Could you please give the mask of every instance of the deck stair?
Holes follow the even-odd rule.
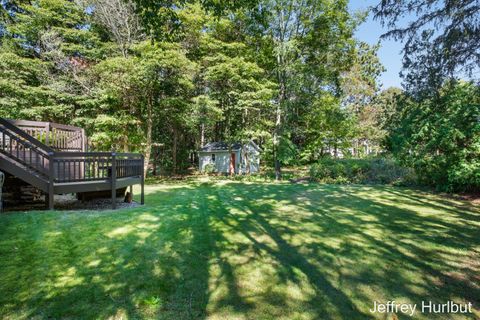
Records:
[[[116,206],[116,190],[137,184],[141,184],[141,203],[144,204],[144,174],[143,169],[144,159],[143,155],[136,153],[98,152],[86,152],[86,140],[84,129],[76,127],[44,122],[17,120],[8,120],[0,117],[0,170],[10,174],[43,191],[46,195],[48,209],[54,209],[54,194],[78,193],[111,190],[112,208]]]

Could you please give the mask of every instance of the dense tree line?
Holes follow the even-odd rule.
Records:
[[[154,155],[159,167],[170,172],[176,172],[190,165],[192,153],[204,143],[213,140],[236,141],[255,139],[265,148],[268,162],[275,163],[280,176],[280,165],[290,163],[300,155],[309,161],[315,160],[328,143],[342,148],[350,140],[354,114],[345,108],[346,95],[373,95],[376,89],[375,78],[380,68],[375,49],[354,39],[353,32],[362,19],[348,13],[347,1],[266,1],[254,4],[246,2],[234,8],[215,9],[207,3],[186,2],[173,9],[169,7],[170,16],[144,16],[138,6],[153,10],[151,4],[114,0],[41,0],[32,2],[3,2],[1,62],[1,92],[2,116],[55,121],[85,127],[90,134],[92,147],[99,149],[111,148],[144,152],[148,161]],[[370,86],[368,93],[345,90],[353,82]],[[169,34],[161,37],[159,31]],[[156,25],[163,20],[162,28]]]
[[[408,95],[400,95],[395,98],[394,109],[387,124],[388,133],[385,143],[394,156],[404,164],[416,169],[422,184],[436,186],[439,190],[454,191],[471,191],[480,190],[480,87],[471,83],[459,82],[457,83],[446,83],[439,91],[436,97],[418,99]]]
[[[348,12],[348,1],[307,0],[211,1],[87,0],[55,0],[13,1],[0,1],[0,117],[53,121],[84,127],[89,134],[91,148],[143,152],[156,173],[177,173],[195,164],[195,150],[210,141],[245,141],[253,139],[262,146],[264,163],[275,168],[277,178],[281,177],[281,166],[303,163],[308,164],[328,156],[335,157],[339,155],[361,157],[368,153],[381,154],[389,151],[402,163],[416,168],[424,174],[424,182],[437,185],[478,187],[479,120],[478,111],[478,86],[474,83],[456,81],[454,71],[463,66],[469,71],[474,70],[476,42],[471,39],[471,32],[479,23],[472,2],[447,8],[432,15],[467,11],[465,23],[447,26],[445,38],[434,38],[433,46],[440,44],[454,50],[470,48],[454,66],[442,52],[423,51],[428,38],[415,35],[415,28],[428,27],[428,15],[422,18],[425,23],[390,33],[394,37],[408,37],[405,61],[407,91],[395,88],[382,91],[376,80],[383,70],[377,56],[378,46],[371,46],[356,39],[354,33],[366,14]],[[412,9],[397,2],[383,1],[376,9],[376,16],[395,27],[398,12]]]

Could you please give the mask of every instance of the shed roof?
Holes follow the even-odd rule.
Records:
[[[224,151],[229,151],[228,144],[224,142],[210,142],[200,149],[199,151],[204,152]],[[236,142],[231,145],[231,150],[233,151],[237,151],[241,149],[242,148],[242,144],[238,142]]]

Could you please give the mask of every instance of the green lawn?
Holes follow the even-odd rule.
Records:
[[[403,188],[385,187],[225,182],[190,182],[147,186],[146,207],[100,212],[33,212],[8,214],[0,216],[0,318],[5,319],[92,319],[199,319],[384,319],[384,315],[369,313],[374,300],[419,303],[423,300],[472,302],[475,307],[471,319],[480,318],[480,211],[463,202]],[[416,313],[415,319],[433,319],[433,315]],[[445,315],[444,320],[463,316]]]

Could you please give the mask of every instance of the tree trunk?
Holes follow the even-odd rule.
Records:
[[[275,179],[280,181],[281,177],[281,164],[279,158],[279,150],[281,135],[281,128],[282,122],[281,124],[282,106],[284,101],[285,95],[285,85],[279,71],[278,79],[279,77],[280,86],[279,99],[276,110],[276,115],[275,128],[273,140],[274,153],[275,173]],[[280,63],[281,58],[278,55],[278,62]]]
[[[144,170],[145,176],[147,175],[149,162],[150,161],[152,144],[152,131],[153,127],[152,108],[153,108],[152,103],[151,96],[148,100],[147,107],[147,117],[146,124],[147,122],[146,137],[145,155],[144,162],[145,160],[144,166]]]
[[[285,17],[285,12],[282,7],[277,13],[279,14],[279,30],[276,54],[277,66],[277,78],[279,85],[279,97],[276,112],[275,130],[273,140],[275,171],[275,180],[281,180],[281,163],[279,158],[280,154],[280,144],[282,132],[282,113],[286,99],[286,88],[287,74],[285,68],[286,65],[285,60],[285,45],[288,40],[286,38],[286,34],[289,17]]]
[[[176,126],[174,126],[173,129],[173,138],[172,157],[172,173],[175,174],[176,174],[177,170],[177,152],[178,136],[178,132]]]
[[[203,147],[205,144],[205,124],[203,123],[201,124],[200,141],[200,147]]]
[[[250,175],[251,171],[250,170],[250,161],[249,156],[247,150],[247,148],[245,148],[244,156],[245,158],[245,164],[246,168],[245,169],[245,173],[248,175]]]
[[[158,150],[159,149],[155,148],[155,152],[154,153],[152,165],[153,165],[152,171],[152,175],[154,176],[157,176],[157,166],[158,154]]]
[[[281,163],[279,159],[279,151],[281,136],[282,124],[281,120],[282,112],[282,106],[285,100],[285,84],[280,80],[280,89],[279,101],[276,110],[276,115],[275,128],[273,140],[274,150],[275,174],[275,179],[280,181],[281,177]],[[280,79],[282,78],[279,76]]]
[[[129,152],[128,137],[126,133],[125,133],[122,138],[123,151],[126,153],[128,153]],[[125,132],[128,132],[126,129]]]
[[[228,174],[231,176],[233,176],[235,172],[235,164],[233,160],[234,160],[232,156],[232,144],[229,139],[228,141],[227,139],[228,147],[229,161],[229,165]]]

